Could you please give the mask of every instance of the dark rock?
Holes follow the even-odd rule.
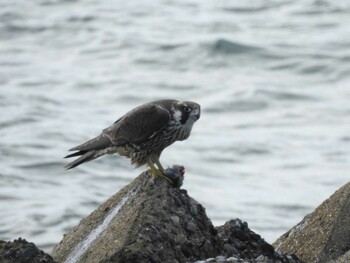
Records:
[[[180,227],[180,218],[177,216],[171,216],[170,218],[175,226],[178,227]]]
[[[0,262],[3,263],[55,263],[52,257],[36,247],[34,243],[29,242],[21,238],[19,238],[13,241],[0,241]]]
[[[222,226],[217,228],[221,237],[223,241],[223,247],[228,244],[235,248],[239,255],[249,259],[254,259],[261,255],[267,256],[272,259],[277,259],[281,260],[279,256],[275,252],[273,247],[265,241],[262,238],[258,239],[259,235],[256,234],[248,228],[247,224],[238,219],[236,220],[231,220],[226,223]]]
[[[207,217],[203,206],[198,203],[188,195],[186,190],[182,190],[160,178],[151,178],[147,173],[143,173],[131,183],[113,196],[86,218],[82,219],[79,225],[72,230],[55,248],[53,254],[56,261],[49,255],[40,250],[32,243],[20,238],[11,242],[0,241],[0,263],[45,263],[64,262],[68,263],[83,262],[103,263],[132,262],[167,262],[172,263],[189,262],[205,263],[209,262],[258,263],[301,263],[298,257],[307,262],[326,263],[324,262],[343,263],[350,262],[350,183],[346,184],[295,227],[285,234],[274,243],[276,249],[257,234],[250,230],[248,224],[239,219],[231,220],[222,226],[215,228]],[[175,175],[179,172],[170,171]]]
[[[194,200],[188,196],[186,191],[175,188],[162,178],[152,179],[147,173],[143,173],[131,183],[109,199],[71,231],[54,249],[53,256],[57,261],[62,262],[68,258],[74,256],[75,250],[81,242],[89,243],[86,251],[79,256],[78,262],[170,262],[170,260],[176,260],[180,262],[194,261],[198,258],[206,258],[216,253],[215,249],[207,251],[200,248],[207,241],[215,245],[215,238],[212,234],[215,230],[211,222],[207,217],[203,208]],[[104,222],[106,218],[115,208],[124,202],[119,212],[115,214],[106,227],[95,239],[90,236],[91,243],[85,241],[91,232]],[[197,215],[193,216],[191,212],[192,205],[196,207]],[[111,208],[109,212],[105,212],[106,206]],[[198,227],[200,223],[202,230]]]
[[[186,230],[190,232],[195,232],[196,230],[196,224],[192,222],[188,222],[186,226]]]
[[[212,262],[234,262],[232,258],[237,258],[238,262],[255,262],[256,258],[262,255],[271,262],[292,263],[300,263],[298,259],[289,259],[286,255],[275,252],[272,246],[266,242],[258,235],[249,229],[248,224],[238,219],[230,221],[221,227],[214,228],[210,220],[206,215],[204,207],[189,196],[185,190],[174,187],[162,178],[151,178],[147,173],[143,173],[131,183],[109,199],[85,219],[67,235],[63,239],[54,249],[53,256],[58,262],[70,261],[75,262],[113,263],[121,262],[125,263],[132,262],[190,262],[201,261],[208,262],[207,258],[213,258]],[[231,257],[230,261],[226,260]]]
[[[225,254],[229,255],[233,255],[234,254],[238,252],[232,248],[234,247],[232,247],[232,246],[228,244],[224,244],[223,248],[225,252]]]
[[[273,245],[277,248],[285,252],[296,254],[300,258],[306,262],[316,262],[320,263],[333,262],[349,262],[349,255],[345,255],[350,249],[350,183],[347,183],[319,206],[314,212],[306,216],[301,222],[279,238]]]

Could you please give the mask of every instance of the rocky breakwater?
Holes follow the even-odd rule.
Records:
[[[350,263],[350,183],[347,183],[326,200],[310,214],[306,216],[303,220],[289,231],[280,237],[274,244],[275,247],[287,252],[297,254],[303,261],[313,263]]]
[[[38,249],[34,243],[26,241],[25,239],[19,238],[17,240],[5,242],[0,240],[0,262],[3,263],[56,263],[51,256],[42,251],[43,250]]]
[[[52,256],[57,262],[74,263],[92,263],[121,262],[126,263],[169,262],[173,263],[180,262],[278,262],[285,263],[300,262],[296,256],[288,255],[278,252],[258,235],[249,229],[248,224],[238,219],[229,221],[224,226],[214,227],[206,214],[204,207],[188,195],[186,191],[172,186],[165,180],[161,178],[152,179],[146,171],[124,188],[110,198],[87,217],[82,219],[78,226],[74,227],[70,233],[66,234],[61,242],[54,248]]]

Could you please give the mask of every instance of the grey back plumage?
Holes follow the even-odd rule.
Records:
[[[114,124],[103,131],[103,134],[107,136],[111,141],[114,145],[118,145],[123,144],[126,142],[133,143],[141,143],[145,141],[156,132],[160,130],[165,127],[168,122],[170,118],[170,114],[168,110],[164,108],[150,104],[146,104],[136,108],[128,113],[123,117],[115,122]]]

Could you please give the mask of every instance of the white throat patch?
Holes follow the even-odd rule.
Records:
[[[182,112],[179,110],[174,110],[174,114],[173,115],[176,122],[180,122],[182,118]]]

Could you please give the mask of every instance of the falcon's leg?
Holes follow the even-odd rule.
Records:
[[[172,184],[173,184],[173,181],[166,176],[165,176],[161,170],[156,168],[156,167],[152,161],[153,160],[148,160],[147,163],[149,165],[151,172],[151,173],[153,176],[157,176],[161,177],[165,179]]]
[[[154,165],[152,162],[153,161],[147,161],[147,163],[150,168],[151,174],[154,176],[160,176],[159,174],[160,172]]]
[[[164,169],[159,160],[159,158],[155,158],[154,161],[157,166],[162,173],[164,173],[165,170]]]

